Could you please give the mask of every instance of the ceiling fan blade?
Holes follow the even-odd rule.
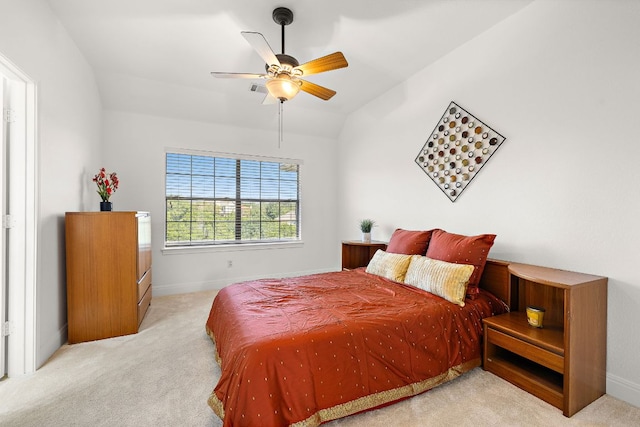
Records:
[[[266,64],[271,65],[276,65],[281,66],[280,62],[270,46],[262,34],[257,32],[252,32],[244,31],[240,33],[243,35],[243,36],[260,56],[264,60]]]
[[[310,61],[295,68],[302,71],[304,76],[342,68],[347,67],[348,64],[344,56],[341,52],[335,52],[335,53],[319,58]]]
[[[217,72],[211,72],[211,76],[218,78],[231,78],[254,79],[264,79],[268,77],[266,74],[239,73]]]
[[[300,79],[301,84],[300,89],[310,94],[320,98],[326,101],[333,97],[337,93],[332,90],[322,86],[315,84],[305,80]]]

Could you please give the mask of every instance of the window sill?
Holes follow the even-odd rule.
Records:
[[[240,251],[263,250],[285,249],[294,248],[300,248],[304,246],[304,242],[300,240],[301,241],[289,242],[250,243],[238,244],[227,244],[204,246],[167,247],[164,247],[161,251],[163,255],[176,255],[200,253],[215,252],[229,252]]]

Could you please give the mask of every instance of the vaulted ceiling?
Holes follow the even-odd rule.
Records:
[[[223,0],[48,0],[52,8],[94,70],[104,108],[185,119],[220,123],[276,131],[278,122],[278,105],[262,105],[263,95],[250,91],[251,80],[213,79],[209,71],[264,73],[264,62],[241,35],[241,31],[261,32],[277,54],[281,51],[281,29],[270,17],[274,8],[281,6],[290,8],[294,14],[294,22],[286,27],[286,52],[302,62],[342,50],[350,67],[308,77],[310,81],[337,91],[337,95],[326,102],[302,92],[284,105],[286,131],[328,137],[337,137],[348,115],[464,43],[527,6],[531,0]]]

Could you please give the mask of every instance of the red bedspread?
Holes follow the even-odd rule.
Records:
[[[316,426],[323,422],[352,414],[423,392],[481,364],[482,318],[504,312],[504,304],[487,292],[460,307],[419,289],[387,280],[359,269],[278,280],[270,279],[235,284],[222,289],[216,297],[206,324],[207,331],[216,344],[217,358],[221,366],[221,377],[209,399],[209,404],[226,426],[281,426],[285,425]]]

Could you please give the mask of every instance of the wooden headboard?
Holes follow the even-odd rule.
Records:
[[[483,273],[481,277],[479,286],[483,289],[487,290],[492,293],[506,303],[510,308],[514,307],[512,299],[513,296],[511,290],[508,267],[510,262],[492,259],[487,259]]]

